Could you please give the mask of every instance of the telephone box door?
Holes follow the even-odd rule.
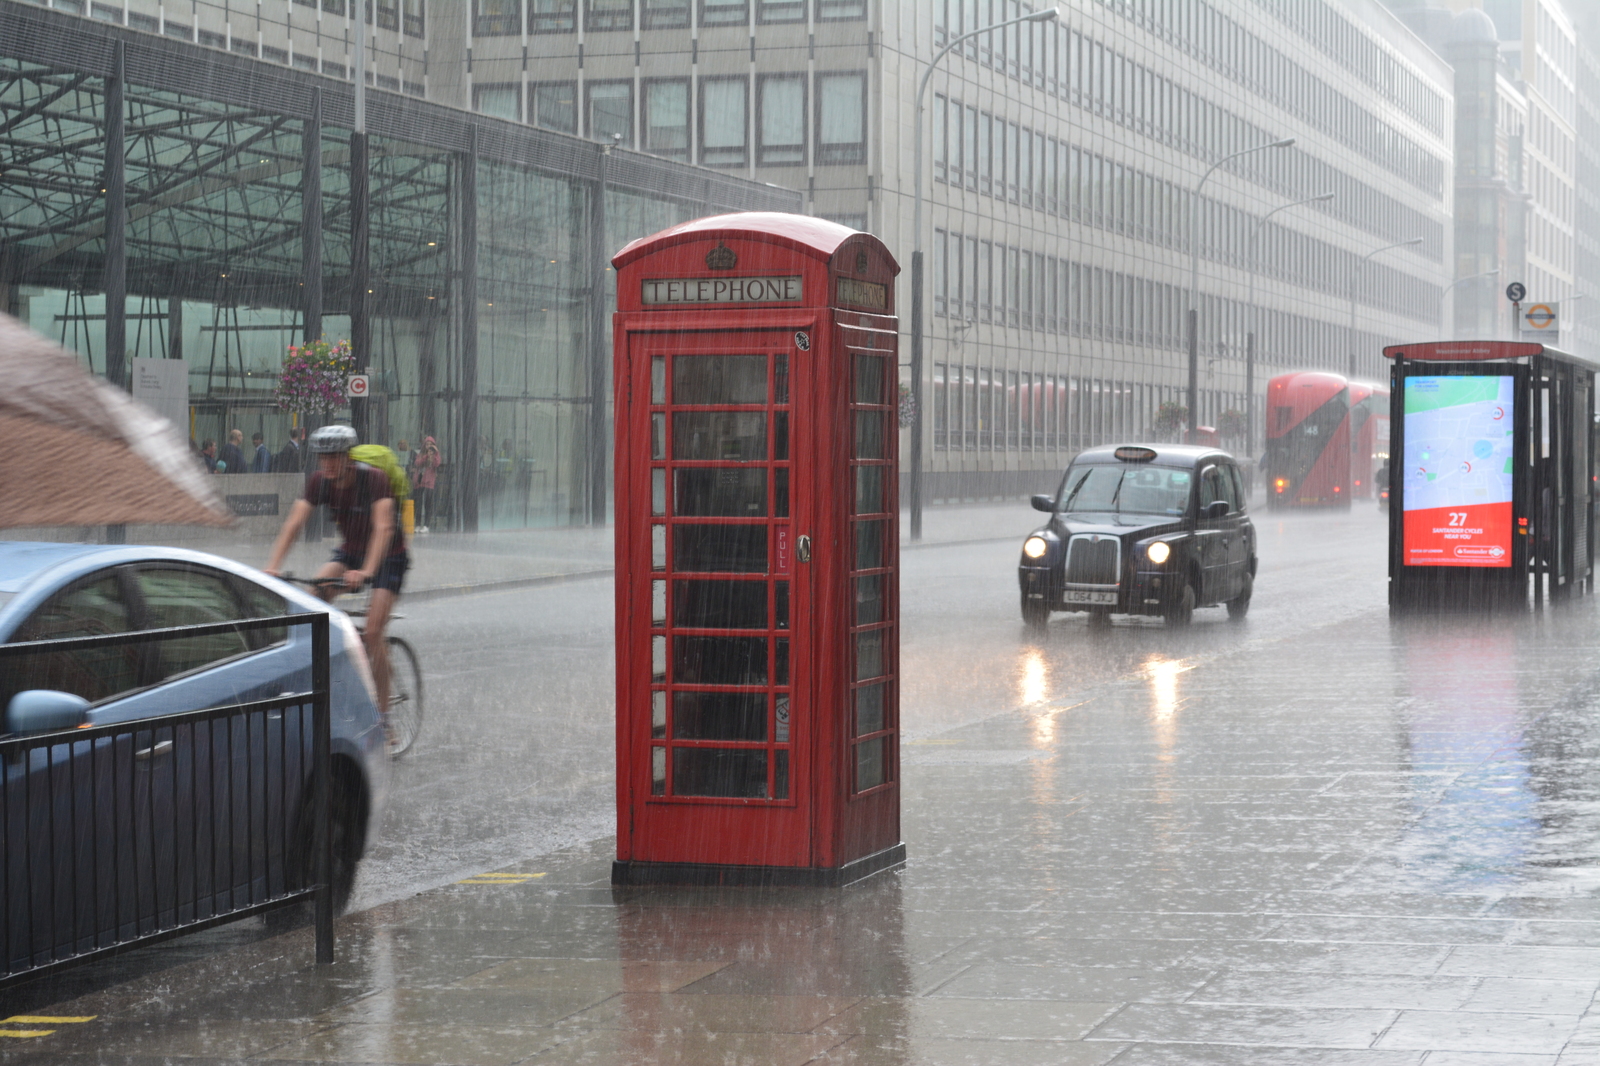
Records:
[[[804,765],[816,724],[812,712],[810,628],[792,621],[812,617],[810,573],[804,541],[811,523],[810,493],[801,491],[793,456],[813,454],[812,419],[790,415],[810,408],[811,352],[797,349],[794,329],[642,332],[629,336],[630,432],[649,443],[618,452],[625,480],[650,499],[648,538],[628,545],[634,575],[650,574],[623,594],[632,618],[649,617],[649,670],[628,670],[626,683],[649,689],[620,695],[631,705],[651,708],[625,725],[631,780],[622,783],[630,814],[633,861],[806,867],[811,863],[810,767]],[[623,625],[619,633],[643,633],[643,626]]]

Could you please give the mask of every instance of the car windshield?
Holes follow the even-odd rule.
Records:
[[[1063,513],[1080,512],[1128,513],[1172,516],[1183,515],[1187,509],[1192,477],[1191,470],[1142,465],[1133,466],[1118,464],[1082,466],[1069,470],[1058,510]]]

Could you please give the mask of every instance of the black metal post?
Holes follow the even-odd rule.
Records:
[[[104,161],[105,228],[102,285],[105,298],[106,379],[118,388],[127,389],[126,346],[126,298],[127,290],[126,253],[125,82],[125,51],[123,41],[114,44],[113,73],[107,81],[104,104],[106,135]]]
[[[912,542],[920,541],[922,536],[923,486],[923,371],[924,253],[919,249],[913,252],[911,263],[911,341],[910,364],[912,406],[912,422],[910,427],[909,518],[909,537]]]
[[[323,613],[312,619],[313,765],[314,787],[314,840],[316,892],[314,914],[317,965],[328,965],[334,961],[334,908],[332,878],[331,786],[330,614]]]
[[[168,298],[167,331],[167,359],[184,359],[183,338],[183,301],[180,295],[174,294]]]
[[[303,125],[301,190],[302,204],[301,225],[304,334],[303,341],[308,343],[320,339],[322,332],[323,298],[323,205],[321,185],[322,143],[321,90],[313,90],[310,114]]]
[[[1254,457],[1255,429],[1254,409],[1255,395],[1254,373],[1255,369],[1255,352],[1256,336],[1253,330],[1246,334],[1246,446],[1245,450],[1247,457]]]
[[[590,341],[589,346],[588,387],[590,396],[590,418],[588,430],[588,525],[596,527],[604,526],[607,518],[607,470],[608,436],[606,370],[609,353],[606,342],[608,261],[606,203],[607,175],[611,146],[602,146],[598,160],[597,182],[591,204],[589,225],[591,274],[588,329]]]
[[[351,342],[357,374],[364,373],[373,365],[368,292],[370,285],[370,183],[368,156],[368,136],[363,131],[351,134],[350,178],[352,229],[350,296]],[[350,400],[352,424],[360,440],[367,443],[370,438],[369,401],[365,398]]]
[[[1198,309],[1190,308],[1186,313],[1188,339],[1187,428],[1191,437],[1198,423]]]
[[[460,233],[460,356],[459,401],[461,405],[454,481],[460,515],[460,528],[466,532],[477,532],[479,527],[478,370],[477,215],[476,172],[478,152],[478,127],[468,124],[469,151],[460,159],[459,203]]]
[[[113,73],[107,83],[104,103],[106,132],[104,163],[105,227],[102,287],[105,297],[106,380],[115,387],[125,391],[129,388],[126,360],[126,307],[127,299],[126,224],[125,72],[125,49],[122,41],[114,44]],[[126,525],[112,524],[105,528],[107,544],[126,543]]]

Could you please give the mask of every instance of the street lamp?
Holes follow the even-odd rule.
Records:
[[[1335,198],[1335,193],[1330,191],[1319,195],[1283,204],[1266,213],[1256,224],[1252,231],[1248,246],[1250,269],[1248,308],[1251,319],[1251,327],[1246,333],[1246,454],[1254,455],[1254,372],[1257,313],[1255,295],[1257,272],[1257,241],[1266,223],[1276,214],[1294,207],[1320,202],[1329,202]]]
[[[1383,252],[1401,247],[1418,245],[1424,242],[1421,236],[1379,247],[1366,254],[1352,269],[1349,285],[1350,321],[1348,336],[1349,352],[1349,376],[1353,378],[1357,375],[1356,332],[1356,283],[1361,270],[1370,259]]]
[[[916,97],[914,143],[914,190],[913,249],[911,269],[912,302],[910,332],[911,346],[910,365],[913,415],[910,430],[910,540],[921,540],[922,514],[923,418],[923,337],[924,269],[922,211],[923,200],[922,179],[925,92],[934,69],[947,54],[963,42],[978,35],[1026,22],[1054,22],[1058,16],[1057,9],[1050,8],[1002,21],[956,36],[934,55],[920,81]]]
[[[1196,298],[1198,267],[1198,248],[1197,225],[1200,196],[1204,186],[1216,169],[1228,162],[1246,155],[1266,150],[1293,146],[1296,142],[1294,138],[1287,138],[1241,150],[1223,157],[1209,167],[1197,184],[1191,196],[1189,210],[1189,243],[1191,254],[1188,321],[1188,429],[1191,436],[1197,425],[1198,391],[1198,314]]]
[[[1441,337],[1454,334],[1454,330],[1447,328],[1444,316],[1445,301],[1454,288],[1466,282],[1497,276],[1501,272],[1499,267],[1490,270],[1455,280],[1442,291],[1439,302],[1440,328]]]

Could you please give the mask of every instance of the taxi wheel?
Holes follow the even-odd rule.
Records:
[[[1179,599],[1167,608],[1165,618],[1168,625],[1175,627],[1184,627],[1189,625],[1192,621],[1194,611],[1197,604],[1197,597],[1192,583],[1186,583]]]
[[[1030,599],[1025,593],[1021,601],[1021,610],[1022,618],[1026,626],[1031,629],[1042,630],[1046,628],[1051,613],[1046,601]]]
[[[1243,584],[1239,595],[1226,603],[1228,613],[1230,620],[1241,620],[1245,618],[1248,612],[1253,592],[1253,577],[1248,572],[1243,575]]]

